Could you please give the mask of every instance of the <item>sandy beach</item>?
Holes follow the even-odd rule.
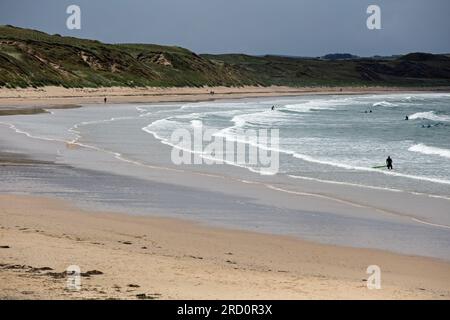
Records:
[[[107,97],[107,103],[140,103],[190,101],[202,101],[220,99],[260,97],[293,96],[308,94],[352,94],[400,92],[450,92],[449,87],[430,88],[373,87],[289,87],[278,86],[264,87],[253,87],[249,86],[239,87],[206,87],[194,88],[190,87],[170,88],[130,88],[122,87],[100,88],[69,88],[48,86],[39,88],[20,88],[14,89],[0,88],[0,106],[17,107],[29,107],[92,104],[103,103],[103,99]]]
[[[63,201],[27,196],[1,195],[0,200],[1,227],[0,232],[1,259],[0,272],[0,298],[5,299],[110,299],[219,299],[449,299],[450,265],[440,260],[394,254],[373,250],[320,245],[287,237],[207,227],[198,224],[176,220],[82,211]],[[66,290],[66,277],[62,273],[70,265],[79,265],[83,274],[81,291]],[[375,262],[380,265],[382,272],[382,290],[369,290],[366,286],[366,268]]]
[[[158,315],[185,318],[301,316],[310,304],[313,314],[355,312],[355,305],[380,300],[393,304],[411,301],[417,307],[430,300],[434,308],[420,308],[429,315],[437,305],[450,300],[450,43],[448,39],[450,1],[379,1],[277,1],[257,2],[203,1],[196,5],[186,1],[26,1],[0,0],[0,302],[16,316],[18,303],[33,303],[33,309],[58,300],[94,304],[117,299],[148,306],[146,316]],[[120,306],[120,313],[132,314]]]
[[[289,236],[247,231],[173,218],[159,218],[167,214],[156,209],[148,209],[149,216],[135,215],[132,208],[122,213],[82,209],[75,203],[50,196],[18,195],[16,191],[0,194],[0,299],[382,299],[450,299],[450,263],[444,259],[403,254],[380,250],[321,244]],[[435,223],[446,217],[448,206],[447,200],[379,190],[366,190],[356,186],[338,186],[309,181],[296,181],[295,185],[286,185],[284,179],[255,177],[243,169],[226,167],[205,169],[201,172],[176,168],[168,164],[168,159],[156,159],[150,170],[146,167],[135,169],[137,176],[148,175],[149,182],[144,187],[160,190],[166,203],[173,202],[172,194],[194,199],[191,205],[196,208],[195,196],[205,200],[216,211],[224,200],[233,212],[232,203],[243,203],[244,208],[272,211],[295,210],[303,212],[334,213],[350,217],[369,217],[381,216],[391,222],[405,221],[413,227],[435,225],[439,237],[445,240],[446,227]],[[0,108],[8,114],[41,112],[48,108],[71,108],[80,104],[99,104],[106,95],[109,103],[192,101],[216,99],[311,94],[334,94],[402,92],[402,89],[365,88],[340,89],[278,88],[120,89],[67,89],[57,88],[0,90]],[[21,171],[27,180],[42,168],[51,172],[62,167],[63,176],[88,175],[93,187],[112,183],[91,171],[78,171],[55,164],[53,159],[36,160],[33,153],[26,158],[5,152],[0,155],[0,164],[5,174],[4,185],[19,179]],[[80,266],[82,273],[82,291],[67,290],[65,269],[72,264]],[[366,268],[377,264],[381,269],[382,289],[368,290]],[[81,147],[43,141],[49,145],[50,155],[65,149],[69,153],[88,152]],[[167,147],[155,140],[150,146],[159,157],[170,155]],[[27,141],[27,136],[11,134],[12,142],[18,146]],[[430,206],[434,208],[433,216],[422,221],[422,215]],[[120,163],[124,172],[130,171],[126,163]],[[134,182],[118,177],[126,185]]]

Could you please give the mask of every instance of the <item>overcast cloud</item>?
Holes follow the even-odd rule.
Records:
[[[441,53],[450,53],[450,0],[247,0],[63,0],[0,0],[0,23],[41,30],[46,32],[95,39],[110,43],[126,42],[153,43],[183,46],[199,53],[217,53],[240,52],[252,54],[278,54],[302,56],[315,56],[337,52],[348,52],[364,56],[397,54],[418,51]],[[82,30],[67,30],[66,25],[66,9],[71,3],[81,6]],[[367,8],[371,3],[381,6],[382,30],[368,30],[366,26]]]

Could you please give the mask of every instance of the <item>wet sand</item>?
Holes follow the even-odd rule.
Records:
[[[350,248],[315,244],[289,237],[214,228],[180,220],[132,216],[119,214],[82,211],[63,201],[31,196],[0,195],[0,299],[106,299],[110,298],[129,299],[362,299],[450,299],[450,264],[436,259],[399,255],[376,250]],[[67,276],[63,273],[69,265],[78,265],[82,272],[80,292],[66,289]],[[381,267],[381,289],[368,290],[366,268],[374,263]]]
[[[137,216],[77,208],[71,203],[49,197],[23,196],[3,193],[0,198],[0,299],[106,299],[110,298],[131,299],[348,299],[450,299],[450,262],[439,259],[404,255],[377,250],[318,244],[290,237],[213,227],[183,220]],[[291,194],[267,196],[275,190],[267,190],[264,183],[253,186],[194,172],[183,173],[155,167],[149,174],[154,176],[152,182],[164,181],[196,192],[202,185],[215,192],[223,193],[238,200],[236,193],[256,197],[261,204],[292,207],[297,210],[299,203],[304,210],[322,208],[330,211],[358,215],[363,209],[368,213],[383,210],[386,215],[398,214],[397,203],[404,203],[407,198],[415,218],[424,207],[434,206],[438,200],[392,194],[387,197],[385,193],[338,186],[329,186],[308,182],[298,184]],[[0,105],[4,105],[3,110],[21,110],[41,105],[43,110],[51,106],[68,105],[82,102],[99,103],[104,92],[95,90],[87,97],[54,95],[39,91],[36,97],[0,97]],[[265,95],[258,91],[236,93],[216,91],[216,95],[178,91],[173,94],[123,95],[123,91],[107,102],[145,102],[211,99]],[[40,162],[4,153],[0,157],[0,165],[4,167],[36,166],[40,164],[52,167],[54,163],[45,161]],[[82,290],[74,292],[66,289],[66,276],[63,271],[70,265],[80,265],[82,273]],[[382,272],[382,290],[368,290],[366,268],[370,265],[379,265]],[[230,176],[246,177],[241,170],[226,170]],[[156,209],[148,213],[153,216],[164,215]],[[359,202],[351,202],[356,189]],[[265,94],[277,96],[281,94],[279,90]],[[437,206],[438,212],[445,210],[445,206]],[[401,201],[383,201],[391,197]],[[286,92],[298,96],[299,91]],[[83,96],[87,89],[78,89]]]

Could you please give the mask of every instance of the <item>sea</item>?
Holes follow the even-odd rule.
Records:
[[[294,179],[317,180],[330,183],[356,185],[414,192],[446,197],[450,196],[450,94],[390,94],[386,95],[343,95],[309,96],[225,102],[203,102],[177,105],[177,109],[161,114],[160,118],[141,128],[166,144],[176,147],[177,143],[172,136],[174,130],[181,128],[192,131],[201,124],[204,130],[214,130],[216,136],[229,141],[246,142],[258,146],[246,133],[263,129],[272,130],[277,128],[279,137],[275,149],[269,143],[258,145],[265,150],[272,148],[280,157],[278,173]],[[236,163],[227,164],[243,166],[256,172],[260,169],[253,164]],[[388,156],[393,159],[394,171],[383,167]],[[150,112],[151,108],[139,108],[140,113]]]
[[[404,253],[437,257],[450,260],[450,93],[390,93],[389,94],[313,95],[216,100],[198,102],[99,104],[70,109],[50,109],[43,114],[0,116],[0,153],[17,153],[42,161],[32,166],[0,166],[0,193],[33,194],[73,200],[82,207],[136,214],[154,213],[158,215],[194,220],[221,226],[296,236],[304,239],[326,243],[383,249]],[[204,160],[224,159],[223,155],[192,144],[180,145],[173,133],[181,130],[188,133],[209,132],[210,138],[239,143],[278,156],[278,170],[268,172],[262,164],[248,163],[227,157],[224,163],[212,166],[205,164],[179,165],[173,163],[173,154],[191,153]],[[374,210],[376,217],[363,208],[353,204],[348,212],[339,209],[346,201],[327,205],[328,190],[353,190],[356,195],[340,194],[358,203],[359,189],[375,190],[374,203],[383,206],[382,196],[392,210]],[[306,198],[297,198],[294,189],[301,184],[303,192],[316,193],[324,199],[323,211],[308,205]],[[277,131],[276,143],[265,144],[248,134]],[[270,190],[260,188],[257,183],[252,190],[249,184],[229,184],[233,175],[248,183],[262,181]],[[384,167],[388,155],[393,159],[393,171]],[[216,182],[212,186],[199,185],[208,176]],[[403,208],[399,200],[415,203]],[[206,148],[210,142],[206,139],[200,143]],[[306,190],[305,185],[315,189]]]

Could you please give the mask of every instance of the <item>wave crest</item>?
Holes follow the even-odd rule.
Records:
[[[436,155],[450,159],[450,150],[436,147],[428,146],[424,144],[417,144],[412,146],[407,150],[414,152],[420,153],[428,155]]]
[[[374,107],[380,106],[385,107],[392,107],[397,106],[396,104],[388,102],[389,101],[380,101],[382,102],[377,102],[372,105]]]
[[[435,121],[439,121],[450,122],[450,116],[444,115],[438,115],[433,111],[429,111],[427,112],[421,112],[415,113],[409,116],[410,121],[411,120],[418,119],[425,119]]]

